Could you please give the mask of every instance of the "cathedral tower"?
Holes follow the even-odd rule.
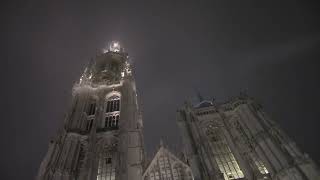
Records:
[[[279,127],[275,122],[268,117],[259,104],[245,94],[239,96],[225,103],[217,103],[199,98],[200,102],[195,105],[187,102],[177,113],[177,120],[183,137],[186,156],[191,167],[196,180],[227,180],[236,179],[259,180],[271,179],[274,180],[313,180],[320,179],[320,173],[316,164],[305,154],[296,145]]]
[[[132,72],[131,66],[128,60],[128,55],[120,46],[118,42],[112,42],[109,49],[98,55],[89,64],[86,68],[78,83],[75,84],[72,90],[72,100],[71,107],[67,114],[63,128],[56,138],[51,141],[49,145],[49,149],[40,167],[37,179],[44,180],[140,180],[143,172],[142,166],[144,159],[144,154],[142,128],[142,120],[138,106],[135,81]]]

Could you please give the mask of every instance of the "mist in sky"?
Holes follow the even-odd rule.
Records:
[[[180,144],[179,132],[176,123],[176,111],[187,100],[196,101],[196,89],[207,99],[215,98],[218,102],[223,102],[245,90],[264,106],[265,110],[303,150],[319,163],[320,159],[319,130],[320,75],[319,71],[320,41],[319,13],[316,5],[310,2],[293,0],[273,1],[228,1],[224,0],[208,1],[53,1],[34,0],[24,1],[12,1],[2,4],[1,17],[1,70],[3,80],[2,87],[2,98],[1,153],[2,157],[1,170],[2,179],[14,180],[23,179],[33,179],[47,150],[50,138],[56,136],[58,129],[62,127],[65,114],[70,103],[72,85],[79,79],[90,59],[95,57],[97,51],[106,47],[110,41],[117,40],[128,53],[133,63],[138,92],[139,103],[143,112],[145,146],[149,156],[156,150],[161,138],[172,149]]]

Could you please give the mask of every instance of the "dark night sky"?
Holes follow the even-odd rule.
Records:
[[[281,126],[300,147],[318,162],[320,161],[319,126],[320,79],[319,64],[320,33],[318,7],[312,2],[291,0],[277,1],[233,1],[219,0],[186,2],[186,1],[175,2],[153,1],[140,2],[104,1],[68,1],[20,0],[1,5],[1,55],[2,93],[1,148],[1,180],[33,179],[36,175],[39,165],[47,150],[49,138],[55,136],[58,128],[62,126],[63,118],[70,101],[72,85],[79,77],[90,58],[95,56],[96,49],[103,48],[112,40],[118,40],[126,48],[134,63],[139,99],[143,108],[145,143],[149,154],[154,151],[162,136],[171,147],[180,140],[175,121],[175,111],[187,99],[195,98],[194,89],[198,89],[207,98],[215,97],[220,102],[239,94],[240,90],[248,89],[248,93],[264,105],[266,112],[278,122]]]

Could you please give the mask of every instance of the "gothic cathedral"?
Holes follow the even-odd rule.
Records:
[[[132,68],[127,54],[118,42],[113,42],[108,49],[96,56],[86,68],[79,81],[73,86],[71,106],[66,116],[63,127],[56,138],[50,141],[49,148],[39,168],[37,180],[231,180],[235,179],[252,180],[320,180],[320,171],[315,162],[299,149],[295,143],[264,113],[261,106],[245,94],[224,103],[217,103],[213,101],[205,100],[199,95],[199,103],[195,104],[188,102],[177,111],[177,122],[181,131],[183,146],[180,156],[173,153],[162,144],[152,160],[146,162],[143,139],[143,124],[138,105],[135,81],[132,72]]]

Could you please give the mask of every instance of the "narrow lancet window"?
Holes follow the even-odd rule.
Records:
[[[179,165],[175,165],[173,168],[173,173],[172,171],[173,175],[173,180],[177,180],[182,179],[182,170],[180,166]]]
[[[99,161],[97,177],[97,180],[115,180],[115,161],[114,163],[111,154],[107,153],[102,153],[100,156]]]
[[[216,162],[221,173],[223,173],[224,177],[225,180],[234,179],[239,179],[244,178],[244,175],[239,166],[233,154],[230,149],[222,132],[219,128],[220,127],[215,127],[211,125],[207,129],[206,133],[209,139],[209,141],[210,147],[215,158],[214,159]]]
[[[83,166],[85,161],[85,153],[84,144],[80,143],[78,158],[77,168],[78,174],[80,170]]]
[[[264,165],[263,163],[256,155],[252,154],[251,156],[260,173],[263,174],[267,174],[269,173],[267,169]]]
[[[87,111],[87,115],[92,116],[90,115],[95,115],[96,107],[96,102],[93,100],[91,100],[88,105]]]
[[[86,131],[90,131],[92,127],[93,121],[93,119],[89,119],[88,121],[87,119],[86,130]]]
[[[118,96],[113,96],[109,98],[107,102],[106,113],[114,112],[116,111],[120,111],[120,97]]]
[[[107,129],[112,130],[117,129],[119,128],[120,112],[120,97],[116,95],[114,95],[107,99],[105,111],[105,117],[104,128]]]
[[[105,117],[105,128],[114,129],[118,129],[119,119],[120,118],[119,114],[114,114],[116,115],[109,115]]]

